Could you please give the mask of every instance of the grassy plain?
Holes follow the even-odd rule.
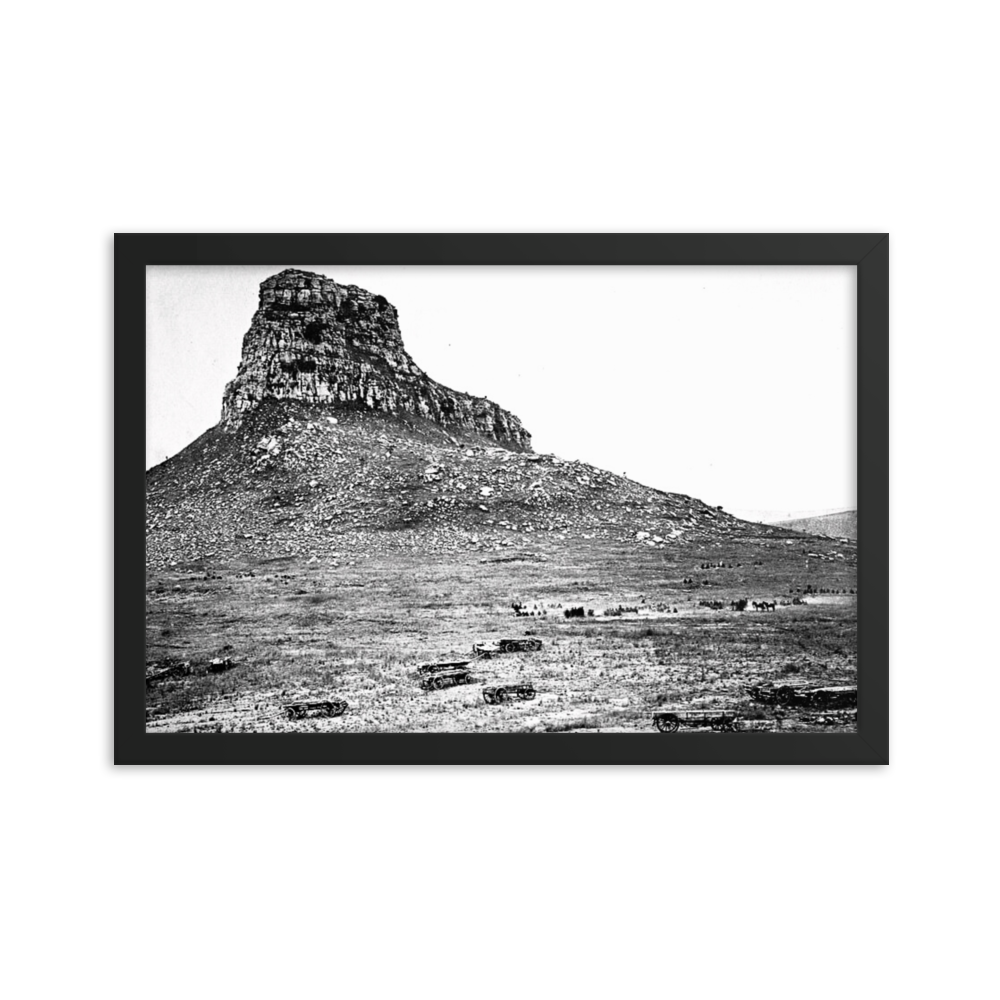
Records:
[[[856,549],[839,542],[834,546],[848,557],[827,555],[823,543],[764,539],[657,547],[597,539],[564,541],[538,534],[513,547],[431,554],[410,550],[309,561],[299,556],[183,564],[147,573],[147,667],[187,661],[192,672],[147,687],[148,732],[422,732],[606,732],[650,730],[653,710],[665,706],[693,708],[740,705],[749,728],[801,731],[811,726],[793,713],[778,722],[769,710],[746,700],[742,688],[755,683],[857,683]],[[472,643],[530,634],[543,640],[541,652],[505,655],[471,663],[476,683],[432,692],[421,691],[414,673],[418,662],[471,658]],[[337,719],[288,720],[282,706],[293,699],[344,699],[349,710]],[[491,707],[482,698],[483,684],[530,679],[539,694],[534,700]],[[774,612],[729,611],[730,600],[782,601]],[[210,658],[230,656],[236,667],[216,675],[206,671]],[[573,605],[595,611],[594,617],[566,619],[562,611]],[[605,617],[603,611],[621,605],[640,608],[638,614]],[[516,601],[545,613],[518,618],[510,606]],[[724,611],[703,607],[702,601],[724,602]]]

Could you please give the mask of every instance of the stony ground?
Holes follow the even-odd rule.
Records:
[[[284,404],[259,408],[235,434],[213,428],[174,458],[147,473],[147,564],[156,570],[195,561],[259,560],[280,555],[330,558],[356,553],[365,559],[414,550],[425,555],[464,550],[488,552],[497,546],[519,545],[526,536],[551,535],[553,542],[585,543],[594,538],[626,542],[641,532],[648,547],[753,536],[774,539],[802,538],[795,531],[744,522],[689,496],[659,491],[581,462],[496,447],[470,436],[458,441],[432,423],[381,416]]]
[[[224,558],[183,559],[179,552],[155,552],[147,576],[147,671],[182,663],[190,672],[147,688],[147,727],[150,732],[617,732],[650,730],[653,710],[669,707],[700,708],[740,705],[748,729],[817,729],[791,710],[783,720],[743,696],[743,686],[762,682],[856,684],[856,550],[852,544],[785,535],[708,541],[623,539],[520,530],[444,552],[427,551],[418,534],[387,548],[365,544],[365,533],[326,534],[323,546],[276,556],[231,552]],[[526,635],[541,638],[543,650],[472,662],[475,683],[434,692],[421,691],[415,671],[419,662],[471,658],[472,643]],[[282,707],[291,700],[346,700],[349,709],[339,718],[290,721]],[[491,707],[481,696],[486,683],[531,680],[538,692],[536,700]],[[779,602],[774,612],[731,612],[728,602],[742,597]],[[234,667],[221,673],[208,673],[209,659],[228,656]],[[567,620],[564,610],[579,605],[595,615]],[[535,613],[517,617],[511,603],[521,603]],[[618,607],[638,610],[607,616]],[[723,611],[704,606],[722,601]]]

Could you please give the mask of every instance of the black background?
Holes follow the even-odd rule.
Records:
[[[115,252],[115,764],[188,763],[381,763],[530,764],[709,763],[888,764],[889,744],[889,236],[884,233],[116,233]],[[648,733],[608,733],[598,740],[541,739],[544,734],[488,733],[217,734],[145,733],[145,269],[147,264],[270,264],[293,267],[320,262],[336,264],[857,264],[858,280],[858,733],[720,733],[704,739],[666,737],[651,728]]]

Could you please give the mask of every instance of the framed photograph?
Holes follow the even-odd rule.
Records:
[[[117,234],[115,243],[116,565],[115,763],[888,763],[888,236],[884,234]],[[144,427],[145,469],[140,481],[135,457]]]

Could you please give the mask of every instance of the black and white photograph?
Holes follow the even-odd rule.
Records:
[[[856,408],[856,268],[847,266],[661,266],[189,265],[146,267],[146,733],[209,733],[661,733],[664,739],[694,739],[735,732],[852,733],[858,718]]]

